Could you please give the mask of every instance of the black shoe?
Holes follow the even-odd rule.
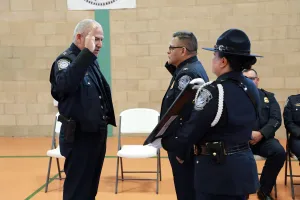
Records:
[[[274,200],[271,196],[266,194],[263,192],[259,190],[257,193],[258,199],[261,200]]]

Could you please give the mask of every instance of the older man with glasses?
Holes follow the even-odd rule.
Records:
[[[276,180],[279,173],[284,164],[285,158],[285,151],[283,147],[275,137],[275,133],[281,125],[282,121],[281,113],[279,105],[273,93],[266,91],[263,89],[258,89],[261,101],[261,107],[259,111],[259,119],[255,125],[252,132],[252,140],[250,141],[251,147],[253,154],[261,156],[267,158],[261,175],[260,182],[260,188],[257,195],[260,200],[270,200],[274,199],[270,196],[272,189],[276,183]],[[259,78],[257,72],[253,69],[243,71],[244,76],[252,80],[258,88]]]

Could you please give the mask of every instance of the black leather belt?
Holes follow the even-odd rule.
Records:
[[[225,148],[224,151],[224,155],[231,155],[236,153],[243,152],[249,150],[250,150],[250,146],[248,142],[247,143],[243,143],[232,147]],[[212,155],[208,148],[205,146],[201,145],[200,147],[201,147],[200,155]]]

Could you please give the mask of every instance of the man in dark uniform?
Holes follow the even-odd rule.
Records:
[[[58,107],[60,115],[59,119],[62,123],[60,135],[60,144],[61,154],[66,157],[64,168],[66,175],[63,197],[64,200],[94,200],[97,192],[102,168],[106,151],[107,129],[107,123],[116,126],[114,111],[111,96],[111,92],[108,84],[100,70],[97,60],[97,56],[102,46],[102,42],[104,37],[101,25],[93,20],[88,19],[80,21],[74,30],[74,41],[67,50],[57,57],[52,66],[50,77],[51,87],[51,93],[54,99],[59,102]]]
[[[197,40],[194,34],[190,32],[174,32],[169,48],[168,55],[169,60],[166,62],[165,66],[172,76],[170,84],[162,101],[160,117],[161,119],[180,93],[191,80],[197,78],[201,78],[208,82],[208,77],[202,65],[197,57],[197,53],[198,47]],[[176,155],[171,152],[167,152],[172,169],[175,188],[178,200],[195,200],[195,194],[193,184],[194,171],[193,156],[193,149],[191,145],[188,158],[190,160],[181,165],[176,158]],[[175,132],[182,124],[186,122],[193,108],[192,101],[188,104],[186,104],[179,116],[174,120],[175,125],[173,131]]]
[[[252,128],[257,118],[257,110],[259,106],[259,97],[258,92],[253,82],[243,76],[242,70],[251,68],[252,65],[256,63],[256,55],[250,54],[250,41],[247,36],[243,31],[236,29],[230,29],[222,34],[219,38],[214,48],[204,48],[207,50],[214,51],[214,57],[212,63],[212,72],[218,76],[217,81],[205,83],[197,90],[197,94],[195,98],[195,104],[189,119],[172,135],[172,123],[166,131],[166,136],[162,138],[161,142],[164,149],[175,154],[177,158],[181,163],[185,163],[191,145],[196,144],[197,148],[196,150],[197,156],[194,162],[195,166],[194,186],[196,191],[196,200],[244,200],[247,193],[255,193],[259,186],[258,180],[256,163],[248,142],[251,138]]]
[[[296,94],[298,95],[292,95],[288,97],[285,105],[283,114],[284,120],[284,124],[286,129],[290,134],[289,142],[289,146],[291,150],[292,153],[295,154],[299,161],[300,161],[300,94]]]
[[[251,147],[253,154],[261,156],[267,158],[260,179],[260,183],[261,185],[257,195],[260,200],[269,200],[273,199],[270,195],[272,189],[276,183],[276,180],[279,173],[284,164],[285,158],[285,151],[283,147],[275,137],[275,133],[281,125],[282,120],[280,107],[278,103],[275,98],[274,94],[263,89],[258,89],[260,97],[261,105],[259,115],[259,119],[253,129],[252,134],[252,140],[250,141]],[[259,83],[259,78],[257,73],[253,68],[248,70],[244,70],[243,74],[254,82],[257,87]]]

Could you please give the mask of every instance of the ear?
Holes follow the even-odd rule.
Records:
[[[81,39],[82,35],[78,33],[77,35],[76,33],[76,41],[81,41]]]
[[[186,55],[188,50],[184,47],[182,49],[182,54],[183,56]]]
[[[222,58],[221,59],[221,67],[224,68],[228,65],[228,60],[224,57]]]

